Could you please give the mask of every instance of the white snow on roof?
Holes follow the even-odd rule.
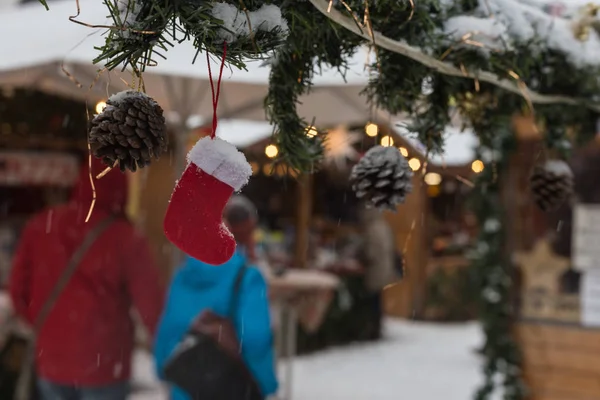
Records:
[[[262,122],[239,120],[220,120],[217,129],[217,135],[228,142],[233,144],[239,148],[243,148],[252,145],[271,136],[273,132],[273,126],[266,122]]]
[[[479,142],[477,137],[473,131],[469,129],[462,130],[448,125],[443,133],[444,143],[444,154],[427,154],[427,149],[425,145],[416,139],[416,134],[410,131],[404,126],[394,125],[395,132],[404,138],[418,151],[424,156],[427,156],[430,163],[443,166],[457,166],[469,164],[475,159],[475,149]]]
[[[241,149],[245,148],[270,137],[273,132],[273,126],[266,122],[236,119],[223,119],[218,121],[217,132],[217,136],[226,141]],[[188,122],[189,129],[195,129],[211,122],[209,121],[204,121],[200,118],[194,115]]]
[[[443,166],[457,166],[470,164],[475,158],[475,148],[478,144],[478,139],[474,132],[468,129],[464,131],[454,127],[448,126],[443,134],[445,144],[444,153],[441,155],[434,155],[430,154],[428,157],[430,163]],[[217,131],[217,135],[228,142],[240,148],[245,148],[270,137],[273,132],[273,126],[266,122],[260,122],[236,119],[219,120]],[[409,132],[405,127],[395,125],[394,128],[395,132],[404,138],[416,150],[420,152],[423,156],[427,155],[427,147],[416,139],[416,134]],[[194,118],[189,125],[197,127],[203,125],[203,121],[198,118]]]

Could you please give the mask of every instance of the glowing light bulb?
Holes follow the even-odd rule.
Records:
[[[482,172],[484,169],[484,163],[480,160],[474,160],[471,166],[473,172],[478,173]]]
[[[365,126],[365,131],[367,135],[368,136],[372,137],[376,137],[378,134],[378,127],[377,125],[373,123],[370,123]]]
[[[438,185],[440,184],[442,180],[442,176],[440,174],[432,172],[429,172],[424,176],[424,180],[427,185],[433,186]]]
[[[421,164],[420,160],[416,158],[413,158],[408,161],[409,166],[413,171],[417,171],[421,166]]]
[[[312,138],[318,135],[318,131],[314,126],[310,126],[305,129],[305,133],[307,137]]]
[[[408,150],[404,147],[399,147],[399,150],[404,157],[408,157]]]
[[[273,158],[277,156],[278,154],[278,149],[276,145],[272,144],[269,145],[265,147],[265,155],[270,158]]]
[[[394,142],[393,138],[390,136],[384,136],[381,140],[381,145],[385,147],[389,147],[393,146]]]
[[[100,114],[103,112],[107,105],[107,103],[103,101],[101,101],[97,103],[95,107],[96,114]]]

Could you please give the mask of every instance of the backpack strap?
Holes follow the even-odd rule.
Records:
[[[227,316],[233,324],[235,321],[236,313],[240,295],[241,287],[242,283],[247,267],[244,263],[238,271],[236,275],[233,287],[231,299],[229,309]]]

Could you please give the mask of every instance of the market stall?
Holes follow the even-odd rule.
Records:
[[[79,167],[85,148],[85,143],[78,139],[77,135],[85,126],[85,104],[58,98],[35,91],[20,89],[0,90],[0,348],[2,355],[0,386],[0,399],[12,392],[20,360],[28,335],[28,329],[14,318],[6,288],[11,270],[12,257],[24,226],[31,216],[45,208],[68,200],[71,190],[79,175]],[[3,346],[10,334],[14,342],[9,346]],[[31,108],[37,108],[35,116],[31,116]]]
[[[568,399],[572,400],[595,399],[600,395],[600,366],[598,362],[600,334],[597,329],[600,325],[598,302],[598,245],[599,239],[600,197],[596,182],[599,170],[600,144],[596,141],[574,152],[570,164],[574,174],[575,196],[573,201],[564,205],[554,213],[545,214],[535,208],[518,184],[528,178],[527,173],[533,162],[532,155],[540,139],[534,137],[527,140],[522,140],[515,156],[515,166],[510,174],[509,196],[524,199],[510,208],[511,214],[520,218],[509,218],[512,222],[513,263],[516,267],[518,287],[515,300],[520,312],[520,319],[514,328],[523,353],[524,376],[531,393],[531,400]]]
[[[349,187],[348,180],[350,170],[356,160],[374,144],[394,146],[408,158],[410,167],[416,172],[413,178],[413,192],[396,213],[383,213],[395,236],[396,250],[404,259],[404,279],[386,288],[383,297],[385,312],[390,315],[405,317],[423,316],[427,308],[429,279],[440,269],[449,270],[453,268],[439,251],[434,255],[430,250],[435,238],[427,233],[428,224],[417,223],[432,218],[433,203],[441,203],[439,216],[445,226],[464,217],[464,206],[452,213],[453,222],[448,217],[448,208],[455,204],[462,204],[468,188],[469,177],[478,172],[478,163],[472,164],[473,158],[470,148],[474,146],[472,134],[448,127],[446,135],[453,147],[447,155],[427,158],[426,150],[403,129],[366,122],[362,125],[340,126],[329,129],[324,168],[310,177],[299,176],[294,170],[276,162],[278,149],[271,141],[269,129],[265,128],[264,134],[225,132],[224,138],[235,143],[241,138],[247,139],[237,145],[243,150],[251,164],[254,174],[244,192],[258,207],[261,220],[259,243],[272,268],[304,268],[328,271],[340,277],[342,283],[321,327],[316,332],[299,332],[299,351],[309,351],[335,343],[339,344],[372,337],[365,329],[371,310],[360,305],[359,299],[365,296],[363,275],[356,248],[360,242],[359,211],[362,207]],[[207,135],[207,129],[198,128],[192,137]],[[317,134],[316,128],[307,128],[307,135]],[[460,253],[460,267],[468,264]],[[463,243],[462,252],[468,243]]]
[[[0,289],[4,287],[10,270],[11,257],[23,226],[30,216],[48,206],[62,202],[68,199],[71,188],[79,175],[79,166],[85,147],[78,135],[85,126],[85,104],[59,98],[35,91],[20,89],[0,90],[0,215]],[[30,108],[38,108],[34,118],[30,112]]]

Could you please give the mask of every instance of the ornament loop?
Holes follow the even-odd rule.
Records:
[[[212,127],[211,138],[214,139],[216,135],[217,123],[217,110],[220,92],[221,80],[226,58],[227,50],[227,43],[225,40],[223,43],[223,54],[220,67],[219,74],[217,82],[216,93],[215,92],[215,88],[213,82],[212,74],[209,55],[208,50],[206,53],[208,71],[209,75],[209,79],[211,87],[212,100],[213,104],[213,114]]]

